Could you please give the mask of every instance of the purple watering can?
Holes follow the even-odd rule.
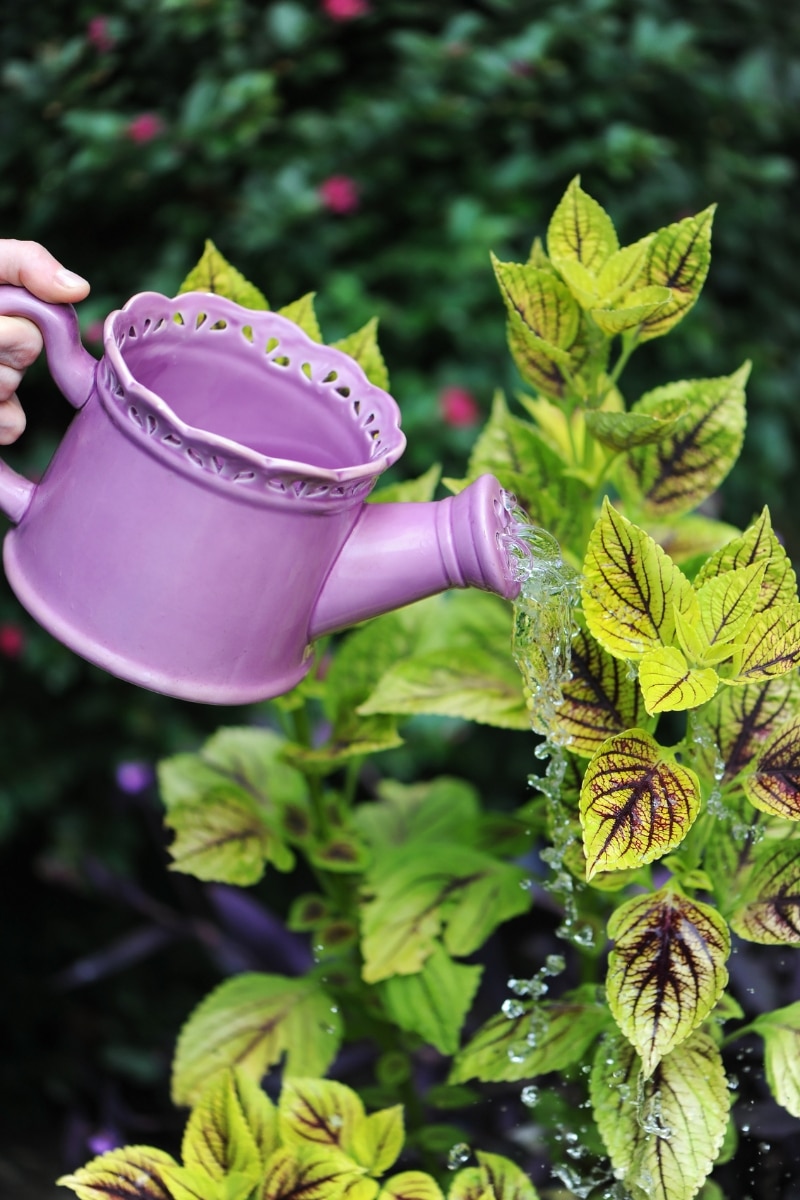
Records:
[[[42,302],[20,288],[1,286],[0,313],[31,318],[42,330],[51,374],[68,401],[79,410],[40,482],[35,485],[0,462],[0,506],[14,524],[3,542],[6,575],[17,596],[39,623],[86,659],[139,686],[194,701],[235,705],[276,696],[292,688],[310,668],[309,646],[317,637],[449,588],[476,586],[512,599],[519,591],[503,544],[511,519],[498,481],[485,475],[459,494],[436,503],[364,504],[380,473],[399,458],[405,445],[396,404],[344,353],[314,342],[292,322],[272,312],[250,311],[216,295],[190,292],[172,300],[154,293],[139,294],[105,320],[103,358],[98,362],[81,346],[75,310]]]

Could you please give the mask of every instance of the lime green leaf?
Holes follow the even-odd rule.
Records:
[[[403,1105],[396,1105],[391,1107],[379,1110],[365,1117],[356,1127],[351,1146],[351,1152],[354,1158],[374,1176],[381,1176],[394,1164],[402,1149],[405,1138]]]
[[[160,1150],[146,1146],[130,1146],[107,1152],[73,1173],[60,1177],[57,1183],[74,1191],[80,1200],[115,1200],[122,1195],[127,1200],[173,1200],[164,1180],[164,1168],[176,1164],[171,1156]]]
[[[296,323],[314,342],[321,343],[323,339],[314,308],[314,301],[315,293],[310,292],[288,305],[278,310],[279,314]]]
[[[476,649],[463,650],[456,656],[448,650],[435,651],[396,663],[381,679],[371,696],[358,710],[360,714],[389,713],[404,715],[424,713],[462,718],[501,728],[528,729],[530,723],[524,701],[521,681],[508,652],[502,656],[491,650]]]
[[[332,343],[334,347],[349,355],[360,365],[370,382],[383,390],[388,390],[390,385],[388,371],[377,341],[378,317],[373,317],[363,327],[344,338]]]
[[[558,270],[561,277],[580,306],[585,309],[591,309],[599,302],[599,293],[598,282],[594,274],[579,262],[562,259],[558,263]]]
[[[341,1033],[341,1022],[336,1006],[315,980],[246,972],[223,982],[200,1003],[190,1016],[179,1037],[173,1067],[172,1097],[177,1105],[197,1101],[210,1074],[224,1067],[237,1066],[257,1080],[286,1054],[286,1071],[295,1074],[319,1075],[324,1073],[338,1049]]]
[[[612,308],[591,308],[591,315],[595,323],[606,336],[611,337],[621,333],[639,328],[650,318],[664,309],[670,303],[671,293],[668,288],[651,286],[631,292],[625,299],[624,306]]]
[[[698,1031],[663,1059],[649,1079],[640,1079],[638,1056],[621,1036],[607,1038],[599,1047],[591,1077],[590,1090],[595,1119],[617,1175],[631,1194],[632,1200],[692,1200],[716,1160],[727,1129],[730,1096],[719,1051],[708,1034]]]
[[[800,716],[796,715],[779,727],[761,747],[743,779],[746,794],[751,803],[759,810],[792,821],[800,820]]]
[[[279,870],[290,870],[295,862],[292,853],[273,833],[256,804],[243,788],[230,784],[208,789],[204,796],[202,805],[192,802],[176,805],[170,809],[166,823],[177,835],[169,848],[173,859],[172,869],[206,880],[217,881],[242,886],[254,884],[263,876],[265,860],[271,860]]]
[[[474,1078],[489,1082],[517,1081],[559,1071],[582,1059],[599,1032],[608,1025],[608,1010],[593,997],[586,999],[580,990],[559,1000],[529,1004],[511,1002],[508,1014],[501,1012],[490,1018],[456,1056],[449,1078],[452,1084]]]
[[[686,1039],[714,1008],[729,979],[725,964],[730,951],[730,938],[726,924],[713,907],[693,900],[667,887],[651,895],[637,896],[621,905],[613,914],[608,924],[608,935],[616,944],[610,956],[606,984],[608,1003],[619,1027],[641,1056],[644,1078],[649,1078],[662,1058]]]
[[[380,993],[387,1013],[393,1022],[401,1028],[418,1034],[444,1055],[453,1055],[459,1047],[461,1029],[471,1005],[484,968],[478,965],[471,966],[455,963],[441,946],[437,944],[419,972],[412,975],[395,975],[379,985]]]
[[[651,244],[646,265],[639,283],[668,287],[672,293],[672,301],[645,322],[639,336],[643,342],[666,333],[685,316],[695,303],[702,289],[710,263],[711,230],[716,206],[712,205],[695,216],[687,218],[657,231]]]
[[[583,611],[590,631],[609,653],[620,658],[639,659],[648,651],[671,643],[675,635],[674,610],[687,611],[693,600],[692,586],[680,570],[649,535],[622,516],[605,499],[602,512],[590,535],[583,571]]]
[[[199,1169],[174,1164],[163,1167],[164,1182],[168,1185],[170,1197],[174,1200],[228,1200],[230,1184],[235,1195],[230,1200],[246,1200],[253,1190],[253,1181],[247,1177],[236,1175],[221,1180],[215,1179]]]
[[[444,946],[454,956],[468,955],[478,948],[498,924],[528,909],[531,898],[522,885],[527,873],[521,868],[497,861],[479,851],[449,843],[430,843],[423,848],[416,842],[376,856],[365,883],[361,912],[363,979],[370,984],[397,974],[408,975],[418,973],[434,949],[439,932],[444,930]]]
[[[698,572],[696,586],[701,587],[708,581],[726,572],[743,569],[756,563],[762,563],[766,569],[760,585],[760,595],[753,611],[760,612],[792,603],[797,597],[796,577],[787,553],[773,532],[769,510],[765,507],[759,516],[744,533],[731,538],[711,556]]]
[[[581,790],[580,809],[588,880],[598,871],[637,867],[653,861],[680,844],[697,816],[700,803],[700,788],[698,778],[693,771],[675,762],[674,756],[643,730],[632,729],[605,741],[588,765]]]
[[[585,630],[579,630],[572,639],[570,661],[571,679],[562,685],[563,702],[556,712],[555,728],[568,742],[571,752],[590,758],[610,736],[634,727],[641,727],[647,722],[643,699],[634,679],[630,678],[621,660],[612,656]]]
[[[589,491],[584,483],[564,473],[564,461],[532,424],[511,415],[502,394],[498,391],[494,398],[491,416],[474,447],[469,462],[467,479],[472,480],[485,473],[494,474],[527,512],[532,522],[549,530],[563,545],[583,539],[581,517]]]
[[[547,231],[547,248],[549,256],[558,267],[560,260],[577,262],[594,274],[598,274],[620,247],[612,220],[602,207],[580,187],[580,177],[576,176],[571,182],[553,214]]]
[[[746,364],[729,377],[677,382],[658,388],[642,397],[631,410],[638,414],[656,414],[664,421],[673,415],[678,418],[670,432],[656,444],[632,447],[619,467],[619,483],[624,495],[640,506],[646,515],[657,519],[682,514],[696,507],[718,487],[737,460],[742,445],[745,425],[745,387],[751,364]]]
[[[698,716],[700,727],[694,742],[711,775],[719,770],[715,758],[719,758],[722,771],[722,782],[727,783],[737,777],[750,763],[776,731],[792,717],[800,700],[800,680],[794,675],[787,674],[773,679],[722,690]]]
[[[633,290],[640,278],[649,254],[655,235],[650,235],[617,251],[606,261],[597,278],[598,293],[606,305],[613,306],[624,296]]]
[[[363,1169],[347,1156],[333,1147],[295,1144],[277,1150],[267,1162],[264,1182],[258,1200],[340,1200],[352,1185],[356,1184],[364,1174]]]
[[[512,1161],[500,1155],[477,1151],[478,1167],[467,1168],[457,1173],[448,1192],[448,1200],[538,1200],[538,1194],[529,1177]]]
[[[731,929],[744,939],[766,945],[800,945],[800,843],[781,841],[777,843],[769,841],[760,843],[753,854],[753,866],[746,882],[740,902],[730,917]]]
[[[769,679],[795,669],[800,663],[800,603],[795,602],[776,609],[763,611],[750,621],[740,649],[734,655],[731,676],[723,677],[725,682],[733,684]]]
[[[505,263],[492,256],[492,262],[497,280],[510,317],[520,319],[525,332],[541,344],[544,352],[555,361],[569,362],[568,350],[577,336],[580,319],[580,311],[569,291],[554,275],[526,264]]]
[[[427,502],[433,500],[438,485],[441,477],[441,468],[440,464],[434,464],[422,475],[417,478],[403,481],[383,487],[371,493],[367,498],[369,503]]]
[[[161,796],[167,810],[166,823],[180,833],[179,841],[173,844],[173,854],[181,854],[181,870],[190,865],[206,872],[199,877],[220,879],[217,868],[250,877],[238,879],[224,878],[231,882],[253,882],[259,877],[258,858],[260,854],[285,871],[294,861],[284,842],[289,811],[303,812],[307,807],[307,783],[301,774],[282,760],[286,742],[272,731],[247,728],[224,728],[212,736],[197,754],[181,754],[160,762],[158,772]],[[244,851],[243,864],[237,868],[236,853]],[[230,847],[237,845],[240,851],[232,852]]]
[[[262,1165],[261,1155],[254,1136],[247,1122],[236,1088],[232,1071],[224,1070],[216,1074],[204,1089],[192,1111],[183,1136],[182,1156],[185,1167],[203,1172],[218,1182],[231,1172],[241,1174],[249,1179],[251,1190],[260,1177]]]
[[[762,561],[756,561],[745,567],[732,570],[708,579],[696,591],[701,626],[709,646],[719,643],[730,643],[742,636],[759,600],[766,564]]]
[[[279,1144],[277,1108],[261,1087],[259,1082],[239,1068],[233,1070],[233,1081],[239,1105],[247,1125],[253,1137],[263,1165]]]
[[[252,284],[224,258],[211,241],[207,239],[201,259],[184,280],[179,289],[178,294],[194,291],[207,292],[223,296],[246,308],[257,310],[267,310],[269,306],[260,290]]]
[[[667,711],[678,711],[696,707],[713,697],[718,687],[718,676],[712,668],[691,668],[683,653],[675,647],[659,647],[646,653],[639,664],[639,683],[643,694],[645,706],[649,715]]]
[[[357,805],[354,816],[361,832],[371,846],[390,848],[411,841],[462,842],[473,845],[480,813],[480,804],[477,790],[464,780],[442,775],[432,780],[408,785],[393,779],[384,779],[377,785],[377,799],[371,803]]]
[[[410,1170],[394,1175],[385,1181],[379,1195],[378,1200],[444,1200],[443,1194],[439,1186],[433,1177],[424,1172],[416,1170]]]
[[[315,1078],[290,1078],[284,1081],[278,1105],[280,1134],[283,1145],[307,1144],[332,1147],[348,1153],[356,1130],[365,1119],[365,1111],[360,1098],[353,1090],[338,1082]]]
[[[659,442],[675,429],[680,419],[680,414],[662,418],[655,414],[635,411],[617,412],[602,410],[589,410],[584,414],[587,427],[593,436],[604,445],[616,451],[626,451],[633,447]]]
[[[735,527],[712,518],[696,514],[688,514],[662,523],[648,523],[648,531],[676,563],[682,563],[711,555],[733,538],[738,532]]]
[[[763,1037],[765,1045],[765,1066],[768,1085],[776,1101],[796,1117],[800,1117],[800,1000],[785,1007],[759,1015],[753,1022],[753,1026]]]

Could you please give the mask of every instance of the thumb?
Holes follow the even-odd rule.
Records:
[[[63,267],[58,260],[36,241],[0,240],[0,282],[24,287],[42,300],[53,303],[67,303],[80,301],[89,293],[90,286],[87,281]]]

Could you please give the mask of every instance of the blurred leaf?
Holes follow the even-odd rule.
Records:
[[[143,1146],[131,1146],[113,1150],[94,1159],[85,1166],[72,1173],[58,1178],[58,1185],[67,1187],[74,1191],[80,1200],[113,1200],[121,1195],[132,1200],[174,1200],[164,1180],[163,1168],[176,1164],[171,1156],[155,1148]]]
[[[580,187],[580,177],[576,176],[571,182],[553,214],[547,231],[547,249],[549,256],[558,267],[560,260],[577,262],[596,275],[618,250],[619,244],[612,220],[601,206]]]
[[[406,480],[390,485],[382,487],[371,493],[368,498],[369,503],[427,502],[432,501],[441,476],[441,468],[440,464],[434,464],[423,474],[416,479]]]
[[[370,1113],[357,1125],[352,1142],[352,1156],[368,1170],[371,1175],[379,1176],[389,1170],[401,1153],[405,1135],[403,1105],[397,1105]]]
[[[338,1149],[348,1154],[358,1127],[366,1118],[363,1104],[358,1094],[348,1087],[333,1080],[294,1077],[286,1079],[283,1084],[278,1107],[281,1138],[283,1146],[305,1145],[326,1146]]]
[[[749,801],[758,809],[771,815],[794,821],[800,820],[800,715],[795,715],[787,722],[779,726],[761,746],[743,778],[745,792]]]
[[[240,886],[253,885],[263,876],[265,861],[272,861],[279,871],[292,870],[295,856],[270,827],[257,805],[244,789],[230,785],[207,789],[200,804],[193,802],[176,804],[170,809],[166,819],[167,826],[175,832],[175,838],[169,848],[172,858],[171,869],[192,875],[201,880],[222,882]]]
[[[336,1200],[348,1193],[350,1188],[360,1180],[364,1172],[350,1157],[329,1146],[296,1145],[280,1148],[268,1160],[262,1189],[259,1194],[259,1200]]]
[[[668,306],[671,298],[671,291],[667,288],[650,286],[631,292],[625,299],[625,304],[614,308],[591,308],[591,315],[596,324],[608,338],[628,331],[637,329]]]
[[[441,946],[436,944],[419,972],[411,975],[395,975],[378,985],[386,1012],[393,1022],[401,1028],[419,1035],[444,1055],[453,1055],[458,1049],[461,1029],[471,1005],[483,971],[480,965],[471,966],[455,963]]]
[[[751,1025],[763,1037],[765,1045],[765,1066],[768,1085],[776,1101],[795,1117],[800,1117],[800,1001],[787,1006],[760,1014]]]
[[[759,843],[753,854],[753,864],[738,902],[729,919],[732,930],[746,940],[766,945],[800,945],[800,846],[794,843],[768,841]]]
[[[373,316],[363,327],[344,338],[332,343],[334,347],[349,355],[361,366],[369,381],[385,391],[390,388],[389,375],[377,340],[378,318]]]
[[[252,284],[224,258],[211,240],[206,240],[204,252],[198,263],[186,277],[178,290],[178,294],[193,291],[209,292],[223,296],[246,308],[257,310],[267,310],[269,306],[260,290]]]
[[[581,790],[580,807],[588,880],[598,871],[634,868],[653,861],[679,845],[694,822],[700,807],[700,785],[695,773],[675,761],[674,754],[663,748],[645,730],[632,729],[607,739],[595,754],[586,769]]]
[[[560,1000],[512,1004],[510,1016],[501,1011],[488,1020],[456,1055],[449,1077],[450,1082],[461,1082],[474,1078],[491,1082],[517,1081],[559,1071],[582,1059],[599,1032],[609,1023],[608,1010],[594,998],[584,998],[580,990]]]
[[[531,897],[522,886],[525,870],[493,859],[477,850],[448,843],[429,842],[423,849],[417,842],[376,854],[364,885],[361,911],[363,979],[370,984],[395,975],[416,974],[433,952],[440,932],[449,955],[464,956],[478,948],[498,924],[528,909]]]
[[[432,1176],[424,1172],[416,1170],[409,1170],[397,1174],[384,1181],[378,1200],[444,1200],[443,1194],[438,1184]]]
[[[210,1074],[222,1068],[236,1065],[255,1080],[260,1080],[266,1070],[286,1055],[286,1072],[300,1076],[324,1073],[338,1050],[342,1025],[336,1007],[314,978],[293,979],[257,973],[245,973],[224,981],[196,1007],[181,1030],[173,1064],[172,1094],[175,1104],[191,1104],[198,1099]]]
[[[408,785],[389,778],[381,780],[377,789],[377,798],[371,802],[358,805],[354,813],[354,819],[367,842],[376,847],[395,847],[408,842],[448,841],[473,843],[480,813],[479,798],[475,787],[463,779],[442,776],[432,780]]]
[[[730,953],[730,938],[726,924],[713,907],[690,899],[668,887],[651,895],[637,896],[617,908],[608,923],[608,934],[615,944],[609,959],[606,986],[609,1006],[619,1027],[641,1056],[643,1077],[649,1080],[660,1061],[687,1038],[714,1008],[729,979],[725,963]]]
[[[538,1200],[538,1194],[529,1177],[515,1163],[501,1155],[477,1151],[478,1167],[471,1167],[458,1172],[453,1179],[448,1192],[448,1200],[477,1200],[478,1196],[486,1200]]]
[[[262,1166],[261,1153],[248,1123],[238,1095],[232,1070],[224,1070],[215,1075],[203,1090],[192,1110],[182,1141],[182,1156],[185,1167],[197,1170],[218,1181],[233,1173],[239,1173],[248,1179],[251,1191],[260,1178]]]
[[[671,431],[656,444],[632,447],[621,462],[618,472],[620,487],[629,502],[640,507],[647,516],[663,520],[666,515],[674,517],[695,508],[719,486],[737,459],[742,447],[745,424],[745,387],[751,364],[746,364],[729,377],[675,382],[643,395],[631,410],[634,414],[655,415],[662,420],[676,419]]]
[[[644,323],[638,337],[643,341],[662,336],[681,320],[696,303],[708,273],[710,258],[711,231],[716,205],[711,205],[700,213],[658,230],[653,240],[641,283],[666,287],[672,292],[672,300]]]
[[[322,343],[322,336],[314,307],[315,292],[309,292],[294,302],[277,310],[280,315],[285,317],[299,326],[314,342]]]

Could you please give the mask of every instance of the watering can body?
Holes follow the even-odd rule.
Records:
[[[479,586],[511,598],[518,592],[501,539],[510,518],[499,483],[486,475],[458,496],[427,504],[365,504],[380,473],[400,456],[405,445],[396,405],[347,355],[316,343],[279,314],[249,311],[218,296],[192,292],[173,299],[144,292],[105,320],[103,359],[98,363],[81,345],[73,309],[43,303],[19,288],[0,287],[0,312],[34,319],[43,333],[51,375],[77,412],[42,479],[35,485],[0,462],[0,506],[13,523],[3,543],[4,571],[19,599],[42,626],[88,660],[140,686],[192,701],[237,705],[278,695],[292,688],[308,670],[313,638],[454,586]]]

